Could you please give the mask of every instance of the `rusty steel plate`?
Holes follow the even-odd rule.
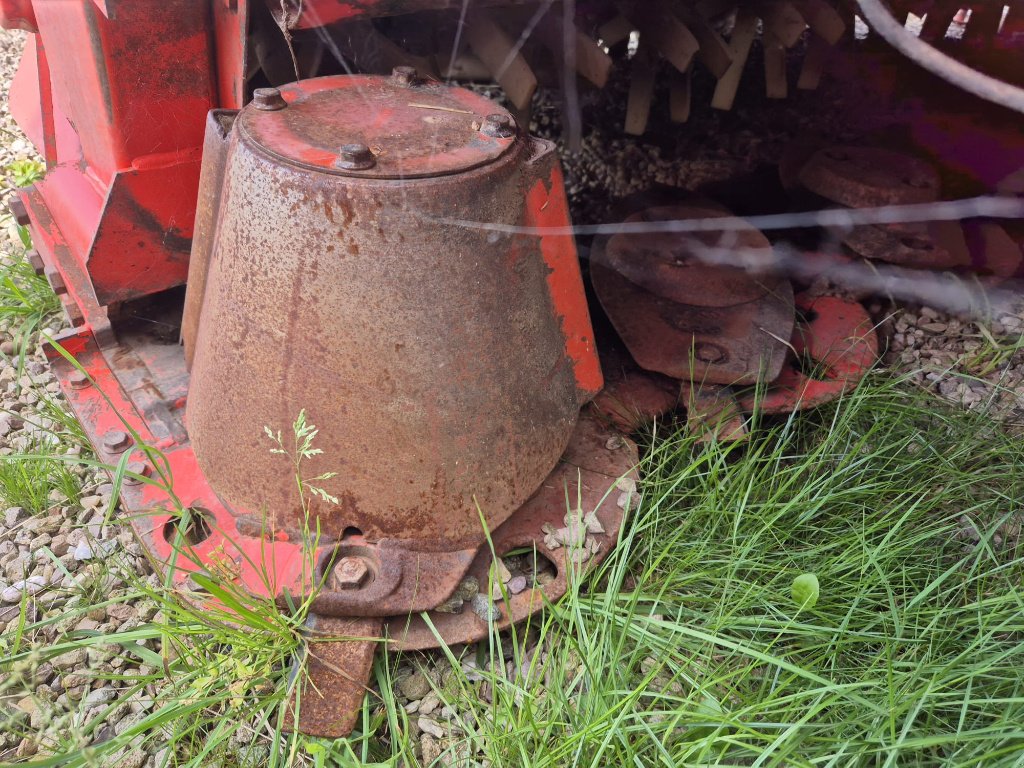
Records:
[[[834,202],[853,208],[934,202],[940,198],[940,179],[937,171],[929,163],[904,154],[871,147],[845,146],[833,146],[816,151],[799,171],[799,180],[810,191]]]
[[[712,202],[695,204],[651,207],[630,215],[624,223],[687,221],[721,219],[724,229],[687,233],[655,232],[640,234],[617,234],[595,241],[593,257],[650,293],[683,304],[706,307],[726,307],[753,301],[778,288],[785,278],[765,271],[753,274],[744,269],[707,263],[709,259],[739,255],[749,264],[763,263],[769,269],[773,263],[772,246],[761,232]]]
[[[812,297],[802,293],[796,297],[796,305],[806,320],[795,330],[792,341],[795,358],[783,368],[781,375],[763,392],[751,389],[740,394],[736,399],[746,412],[758,411],[768,414],[784,414],[816,407],[835,400],[856,385],[879,359],[879,341],[872,321],[862,304],[833,296]],[[807,357],[819,367],[813,377],[802,371],[796,359]]]
[[[376,179],[420,178],[461,173],[497,160],[515,144],[517,132],[513,116],[501,106],[472,91],[414,79],[410,85],[398,78],[342,75],[305,80],[278,88],[282,102],[261,108],[242,110],[237,122],[239,128],[255,145],[280,160],[316,171]]]

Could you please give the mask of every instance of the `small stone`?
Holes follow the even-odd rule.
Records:
[[[55,669],[62,670],[72,669],[84,667],[88,659],[88,655],[85,648],[79,648],[67,652],[58,656],[51,660],[52,665]]]
[[[469,576],[461,582],[454,596],[464,602],[468,601],[478,594],[479,590],[479,584],[477,579],[473,576]]]
[[[437,740],[428,734],[424,734],[420,740],[421,755],[422,757],[421,764],[425,766],[429,766],[437,764],[443,752],[441,745]]]
[[[447,601],[437,606],[433,609],[435,612],[449,614],[458,614],[462,612],[465,601],[457,597],[453,597]]]
[[[4,340],[6,341],[0,342],[0,352],[4,355],[9,357],[15,354],[17,349],[15,343],[9,340]]]
[[[90,692],[84,699],[84,703],[86,707],[98,706],[112,701],[117,698],[117,692],[111,688],[100,688]]]
[[[518,594],[524,591],[527,585],[527,580],[525,576],[520,575],[511,579],[508,583],[508,591],[512,594]]]
[[[440,703],[439,697],[434,693],[430,693],[423,698],[418,707],[418,712],[423,715],[429,715],[437,708]]]
[[[495,581],[498,581],[503,584],[507,584],[511,579],[512,575],[504,561],[500,557],[493,562],[494,576]]]
[[[34,596],[46,588],[47,582],[46,578],[40,575],[34,575],[22,580],[18,581],[3,590],[0,594],[0,600],[9,603],[17,603],[21,601],[23,595]]]
[[[420,700],[426,696],[431,690],[430,684],[428,679],[422,672],[414,672],[413,674],[400,681],[398,685],[400,691],[408,700]]]
[[[432,719],[425,717],[420,717],[417,723],[421,731],[434,737],[439,739],[444,737],[445,732],[442,726]]]
[[[6,510],[4,520],[7,528],[13,528],[21,521],[27,519],[31,515],[21,507],[11,507]]]
[[[471,605],[472,610],[484,621],[496,621],[501,619],[501,611],[491,601],[486,595],[478,594],[473,599]]]

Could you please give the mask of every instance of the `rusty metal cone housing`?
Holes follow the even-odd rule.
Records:
[[[436,605],[446,597],[484,539],[484,525],[494,530],[536,491],[566,448],[583,404],[601,387],[592,343],[581,355],[566,338],[565,295],[590,329],[578,264],[553,270],[539,237],[501,236],[457,221],[520,225],[527,215],[528,191],[547,182],[557,165],[551,145],[519,134],[481,130],[495,113],[515,120],[492,102],[467,90],[427,83],[406,87],[384,77],[323,77],[279,88],[286,107],[270,111],[248,106],[227,124],[223,115],[209,124],[200,196],[210,210],[201,212],[193,252],[184,341],[193,368],[186,417],[197,460],[213,490],[239,520],[239,530],[264,528],[299,537],[305,522],[296,482],[264,434],[264,427],[287,434],[301,409],[319,429],[315,445],[323,451],[302,465],[303,476],[337,475],[318,483],[340,503],[313,499],[313,517],[328,542],[356,528],[365,542],[394,542],[402,551],[464,553],[444,579],[419,585],[419,602]],[[582,381],[580,368],[590,365],[599,383]],[[357,144],[373,155],[352,161]]]

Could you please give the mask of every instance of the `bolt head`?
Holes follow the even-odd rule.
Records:
[[[276,111],[284,108],[288,105],[283,98],[279,89],[275,88],[259,88],[254,90],[252,103],[256,109],[263,111]]]
[[[396,66],[392,72],[392,82],[396,85],[403,87],[410,87],[415,84],[418,78],[417,70],[413,67],[409,66]]]
[[[122,430],[111,429],[103,436],[103,445],[106,450],[111,453],[122,453],[132,442],[130,436]]]
[[[150,465],[143,461],[131,461],[126,466],[127,471],[143,477],[149,477],[152,471]],[[138,485],[143,481],[126,475],[123,482],[128,485]]]
[[[79,390],[88,388],[91,384],[89,377],[82,370],[75,369],[69,374],[68,381],[72,389]]]
[[[513,136],[516,131],[515,126],[512,120],[508,115],[500,114],[490,114],[485,117],[481,128],[481,132],[488,136],[495,138],[508,138]]]
[[[373,153],[366,145],[357,143],[343,145],[340,150],[340,156],[336,163],[337,167],[349,170],[363,170],[371,168],[375,165],[376,159]]]
[[[21,198],[16,194],[12,194],[8,199],[8,206],[17,224],[24,227],[30,225],[30,219],[25,205]]]
[[[370,582],[372,573],[367,563],[363,558],[356,556],[345,556],[340,559],[334,567],[332,574],[333,586],[339,590],[353,590],[362,588]]]

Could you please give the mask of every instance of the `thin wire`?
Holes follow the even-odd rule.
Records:
[[[488,231],[498,235],[563,236],[703,232],[721,232],[754,227],[763,231],[816,227],[845,228],[865,225],[959,220],[976,217],[1018,219],[1024,217],[1024,200],[1006,197],[982,196],[950,201],[853,209],[843,208],[806,212],[751,216],[741,219],[715,217],[645,222],[632,222],[546,227],[513,225],[444,217],[431,216],[430,220],[462,228]]]
[[[953,59],[917,37],[898,22],[879,0],[857,0],[862,14],[870,27],[896,49],[925,69],[952,84],[979,97],[1024,115],[1024,89],[982,73]]]

